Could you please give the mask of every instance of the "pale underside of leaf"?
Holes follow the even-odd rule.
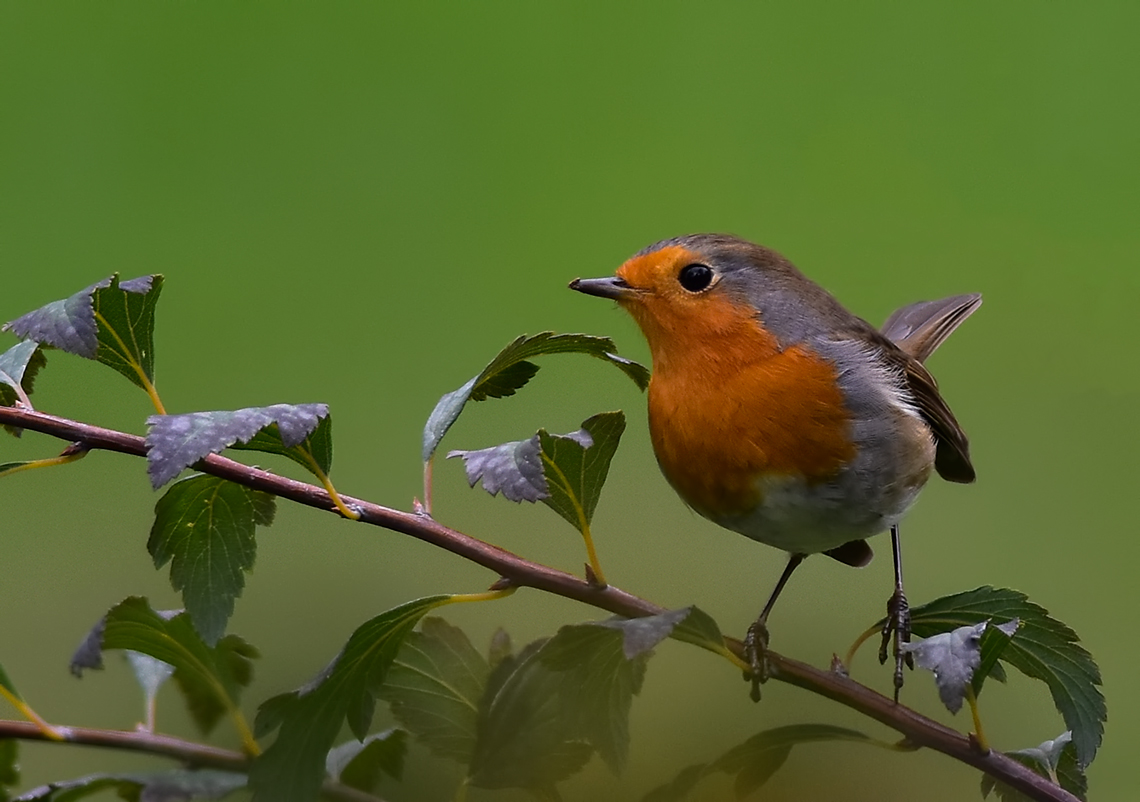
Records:
[[[461,413],[467,401],[511,395],[528,382],[538,370],[538,366],[526,361],[539,355],[559,353],[584,353],[608,362],[621,370],[643,390],[647,387],[649,373],[641,364],[617,356],[614,344],[609,338],[577,334],[556,334],[552,332],[544,332],[530,337],[521,336],[507,346],[478,374],[459,388],[443,396],[431,413],[424,427],[422,457],[425,462],[429,461],[445,434]]]
[[[218,453],[236,443],[250,441],[263,429],[275,424],[280,434],[280,442],[287,448],[292,448],[303,442],[329,413],[325,403],[295,405],[281,404],[264,407],[234,410],[151,416],[147,421],[149,429],[146,437],[148,473],[154,488],[161,487],[183,470],[210,454]]]

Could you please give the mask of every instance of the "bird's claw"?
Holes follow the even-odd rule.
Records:
[[[894,700],[898,701],[900,691],[904,684],[903,671],[904,664],[913,670],[914,666],[913,654],[903,651],[902,644],[911,642],[911,621],[909,604],[902,588],[897,588],[887,602],[887,616],[883,627],[879,655],[880,664],[885,663],[888,658],[888,644],[892,646],[891,653],[895,659],[894,684]]]
[[[750,667],[749,671],[745,673],[745,679],[751,682],[750,698],[755,702],[759,701],[761,695],[759,686],[767,681],[770,675],[770,670],[767,658],[767,653],[769,641],[769,633],[764,621],[758,620],[749,625],[744,642],[744,652]]]

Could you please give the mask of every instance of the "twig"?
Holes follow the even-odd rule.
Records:
[[[983,771],[1038,801],[1077,802],[1077,798],[1021,764],[996,751],[984,753],[966,737],[838,673],[822,670],[768,651],[771,677],[839,702],[901,733],[913,744],[928,747]],[[343,495],[344,504],[361,511],[360,521],[412,536],[472,561],[509,580],[511,585],[542,590],[626,617],[641,617],[663,612],[663,608],[613,586],[599,587],[573,575],[527,560],[505,550],[446,527],[424,513],[408,513]],[[141,437],[28,410],[0,406],[0,423],[46,434],[89,447],[145,457],[146,447]],[[290,479],[213,454],[194,466],[207,473],[308,506],[341,515],[324,488]],[[730,640],[729,647],[742,656],[741,643]]]
[[[174,758],[190,768],[207,768],[246,773],[250,765],[250,758],[242,753],[170,736],[140,731],[127,731],[65,726],[59,728],[65,735],[62,743],[77,745],[118,749]],[[39,740],[57,744],[32,723],[0,719],[0,739]],[[383,802],[382,798],[327,779],[320,790],[324,796],[346,802]]]

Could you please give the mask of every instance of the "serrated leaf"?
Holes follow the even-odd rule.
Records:
[[[987,627],[983,633],[980,644],[981,659],[972,679],[972,686],[975,696],[979,695],[986,679],[992,676],[1000,682],[1005,682],[1006,677],[999,661],[1002,654],[1021,624],[1017,618],[1012,621]]]
[[[374,792],[384,774],[400,781],[407,750],[407,732],[399,729],[391,729],[369,736],[362,741],[351,740],[330,750],[326,759],[326,771],[333,780],[366,792]]]
[[[941,700],[950,712],[956,713],[960,710],[975,672],[981,661],[981,638],[987,627],[987,621],[975,625],[959,627],[949,632],[936,634],[914,643],[902,644],[903,651],[913,655],[917,666],[933,672]]]
[[[677,640],[699,646],[715,653],[722,654],[726,651],[723,635],[718,625],[712,617],[696,606],[691,606],[683,609],[688,614],[676,624],[670,636]]]
[[[1048,771],[1056,771],[1063,751],[1072,742],[1071,731],[1066,731],[1056,738],[1044,741],[1038,746],[1020,750],[1015,753],[1032,758]]]
[[[591,521],[613,457],[625,427],[624,413],[617,411],[597,414],[586,420],[579,431],[555,436],[541,430],[532,438],[474,451],[451,451],[447,457],[460,457],[464,460],[468,481],[472,486],[481,479],[484,489],[493,495],[500,491],[510,501],[541,501],[581,531],[585,531]]]
[[[377,694],[379,698],[389,703],[393,714],[400,723],[437,756],[453,759],[464,765],[470,762],[475,743],[478,708],[490,669],[486,660],[475,649],[462,631],[438,618],[424,618],[420,631],[408,635]]]
[[[711,768],[736,776],[735,783],[735,792],[738,799],[745,797],[763,785],[785,762],[793,746],[812,742],[839,741],[856,742],[874,745],[879,743],[860,732],[835,726],[818,724],[801,724],[775,728],[761,732],[725,753],[712,764]]]
[[[1087,797],[1087,777],[1077,761],[1075,747],[1070,743],[1064,744],[1057,755],[1055,768],[1056,780],[1062,788],[1083,802]],[[987,774],[983,774],[981,780],[981,791],[983,798],[988,798],[991,793],[995,793],[1000,802],[1032,802],[1030,797]],[[1038,746],[1037,750],[1022,750],[1004,753],[1006,756],[1020,763],[1036,773],[1051,780],[1047,773],[1047,769],[1036,756],[1030,753],[1042,749]],[[1054,742],[1044,742],[1043,747]]]
[[[1070,744],[1062,750],[1056,769],[1057,777],[1060,785],[1083,802],[1087,798],[1088,782],[1085,772],[1078,760],[1075,746]]]
[[[973,590],[941,598],[911,610],[913,634],[924,637],[990,619],[999,624],[1018,618],[1021,624],[1016,635],[1005,648],[1000,659],[1030,677],[1044,681],[1048,686],[1054,702],[1072,733],[1080,766],[1087,766],[1093,759],[1102,739],[1107,714],[1105,700],[1098,687],[1102,683],[1099,669],[1089,653],[1078,644],[1079,638],[1069,627],[1049,616],[1047,611],[1017,591],[984,586]]]
[[[467,451],[457,450],[449,453],[448,458],[459,457],[464,460],[467,478],[472,488],[481,478],[483,488],[493,496],[501,491],[505,499],[518,503],[524,501],[534,502],[550,497],[544,474],[540,440],[537,434],[527,440],[510,442],[484,449]]]
[[[120,282],[117,273],[65,299],[48,304],[4,325],[1,330],[11,330],[19,337],[36,341],[106,364],[145,390],[154,377],[153,335],[155,306],[161,291],[163,276],[153,275]]]
[[[68,298],[52,302],[3,325],[0,331],[11,331],[19,337],[50,345],[70,353],[90,359],[95,359],[98,346],[97,328],[93,304],[93,293],[100,288],[106,288],[119,279],[116,274],[81,290]]]
[[[12,802],[73,802],[93,795],[104,790],[115,790],[121,798],[147,802],[187,802],[191,800],[214,800],[223,798],[246,785],[246,775],[239,773],[208,769],[195,770],[174,769],[162,771],[113,774],[107,773],[94,774],[68,781],[52,783],[27,791]]]
[[[101,653],[106,650],[119,649],[140,652],[175,667],[175,679],[183,690],[192,689],[188,697],[193,713],[196,699],[209,698],[214,706],[228,712],[236,710],[241,688],[248,683],[251,677],[249,666],[238,666],[234,658],[235,652],[246,658],[256,655],[256,651],[231,635],[212,649],[201,639],[187,614],[179,611],[155,612],[144,597],[130,597],[114,607],[92,629],[72,658],[71,671],[79,677],[84,669],[102,669]]]
[[[174,680],[181,692],[193,721],[203,734],[209,734],[229,710],[210,685],[203,683],[198,675],[177,669],[174,674]],[[220,675],[224,676],[235,685],[243,688],[248,687],[253,677],[253,660],[260,656],[258,650],[239,636],[231,634],[222,638],[214,648],[214,659]]]
[[[616,775],[624,769],[629,747],[629,714],[633,696],[640,692],[651,649],[670,635],[677,623],[687,615],[687,609],[636,619],[617,619],[562,627],[540,650],[540,658],[547,667],[564,674],[559,693],[563,707],[563,715],[573,734],[589,742]]]
[[[316,795],[324,774],[326,756],[346,720],[359,740],[366,737],[375,702],[374,694],[383,681],[404,640],[424,614],[448,601],[450,596],[434,596],[409,602],[379,615],[357,628],[339,655],[312,681],[298,690],[275,697],[263,704],[258,714],[255,731],[262,735],[278,728],[277,740],[254,762],[250,777],[255,802],[310,802]]]
[[[119,372],[141,388],[147,389],[147,381],[154,382],[154,355],[153,338],[155,309],[164,278],[160,275],[152,275],[121,282],[113,280],[110,287],[96,289],[93,299],[98,338],[97,360]]]
[[[271,525],[275,512],[275,498],[269,494],[209,475],[195,474],[174,483],[155,506],[155,520],[146,546],[157,569],[171,561],[170,579],[174,589],[181,592],[187,610],[203,639],[212,646],[221,638],[244,585],[244,574],[252,569],[256,553],[255,527]]]
[[[231,447],[238,450],[249,450],[275,454],[287,457],[303,467],[309,472],[319,476],[313,469],[314,464],[327,475],[331,471],[332,453],[331,415],[327,413],[327,405],[320,404],[298,405],[294,409],[302,409],[306,407],[325,407],[325,412],[319,418],[315,428],[298,443],[290,445],[285,444],[293,439],[284,436],[278,424],[274,423],[259,431],[247,442],[236,442]]]
[[[560,690],[565,681],[563,672],[551,670],[538,655],[545,641],[535,641],[516,656],[506,658],[491,672],[479,711],[476,745],[468,771],[469,781],[475,786],[489,789],[524,788],[536,794],[556,798],[555,784],[580,770],[590,758],[594,748],[582,739],[564,713]]]
[[[0,354],[0,406],[15,406],[17,402],[25,403],[33,391],[34,381],[39,371],[46,363],[46,357],[38,342],[30,340],[24,340]],[[18,436],[19,430],[14,427],[5,427]]]
[[[442,397],[427,420],[424,431],[422,457],[425,462],[429,461],[446,432],[459,416],[468,400],[481,400],[512,395],[529,381],[538,370],[538,366],[525,360],[545,354],[564,353],[584,353],[614,364],[628,376],[643,390],[648,386],[649,373],[644,365],[616,356],[616,347],[610,338],[576,334],[556,334],[552,332],[544,332],[530,337],[521,336],[503,349],[481,372],[458,389]]]
[[[155,489],[167,483],[182,471],[210,454],[219,453],[227,447],[245,448],[287,456],[312,471],[312,464],[305,461],[311,456],[326,473],[331,466],[331,448],[330,429],[326,427],[323,433],[319,431],[322,420],[328,418],[328,406],[322,403],[293,405],[283,404],[229,411],[215,411],[170,415],[157,415],[147,418],[148,432],[146,438],[148,474]]]
[[[625,417],[621,411],[598,413],[583,422],[581,431],[565,435],[550,435],[541,429],[538,434],[542,448],[542,457],[549,496],[541,501],[581,531],[586,531],[593,515],[613,457],[625,428]]]

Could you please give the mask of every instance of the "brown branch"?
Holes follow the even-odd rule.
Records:
[[[51,739],[33,723],[0,719],[0,740],[13,739],[109,748],[170,757],[193,769],[206,768],[245,773],[250,769],[250,758],[242,753],[170,736],[142,731],[127,731],[65,726],[56,728],[65,736],[62,742]],[[348,802],[383,802],[382,798],[327,779],[320,790],[327,797]]]
[[[915,745],[928,747],[981,770],[1038,801],[1076,802],[1076,797],[1026,767],[996,751],[984,753],[968,738],[838,673],[822,670],[768,651],[772,677],[839,702],[899,732]],[[612,586],[599,588],[578,577],[527,560],[505,550],[446,527],[423,513],[408,513],[343,495],[344,503],[361,511],[360,521],[396,531],[437,546],[486,567],[516,586],[536,588],[626,617],[641,617],[662,612],[664,608]],[[43,433],[88,447],[145,457],[146,447],[141,437],[19,408],[0,407],[0,423]],[[338,515],[328,493],[321,487],[290,479],[213,454],[194,466],[207,473]],[[739,656],[742,652],[739,642],[730,640],[729,645]]]

